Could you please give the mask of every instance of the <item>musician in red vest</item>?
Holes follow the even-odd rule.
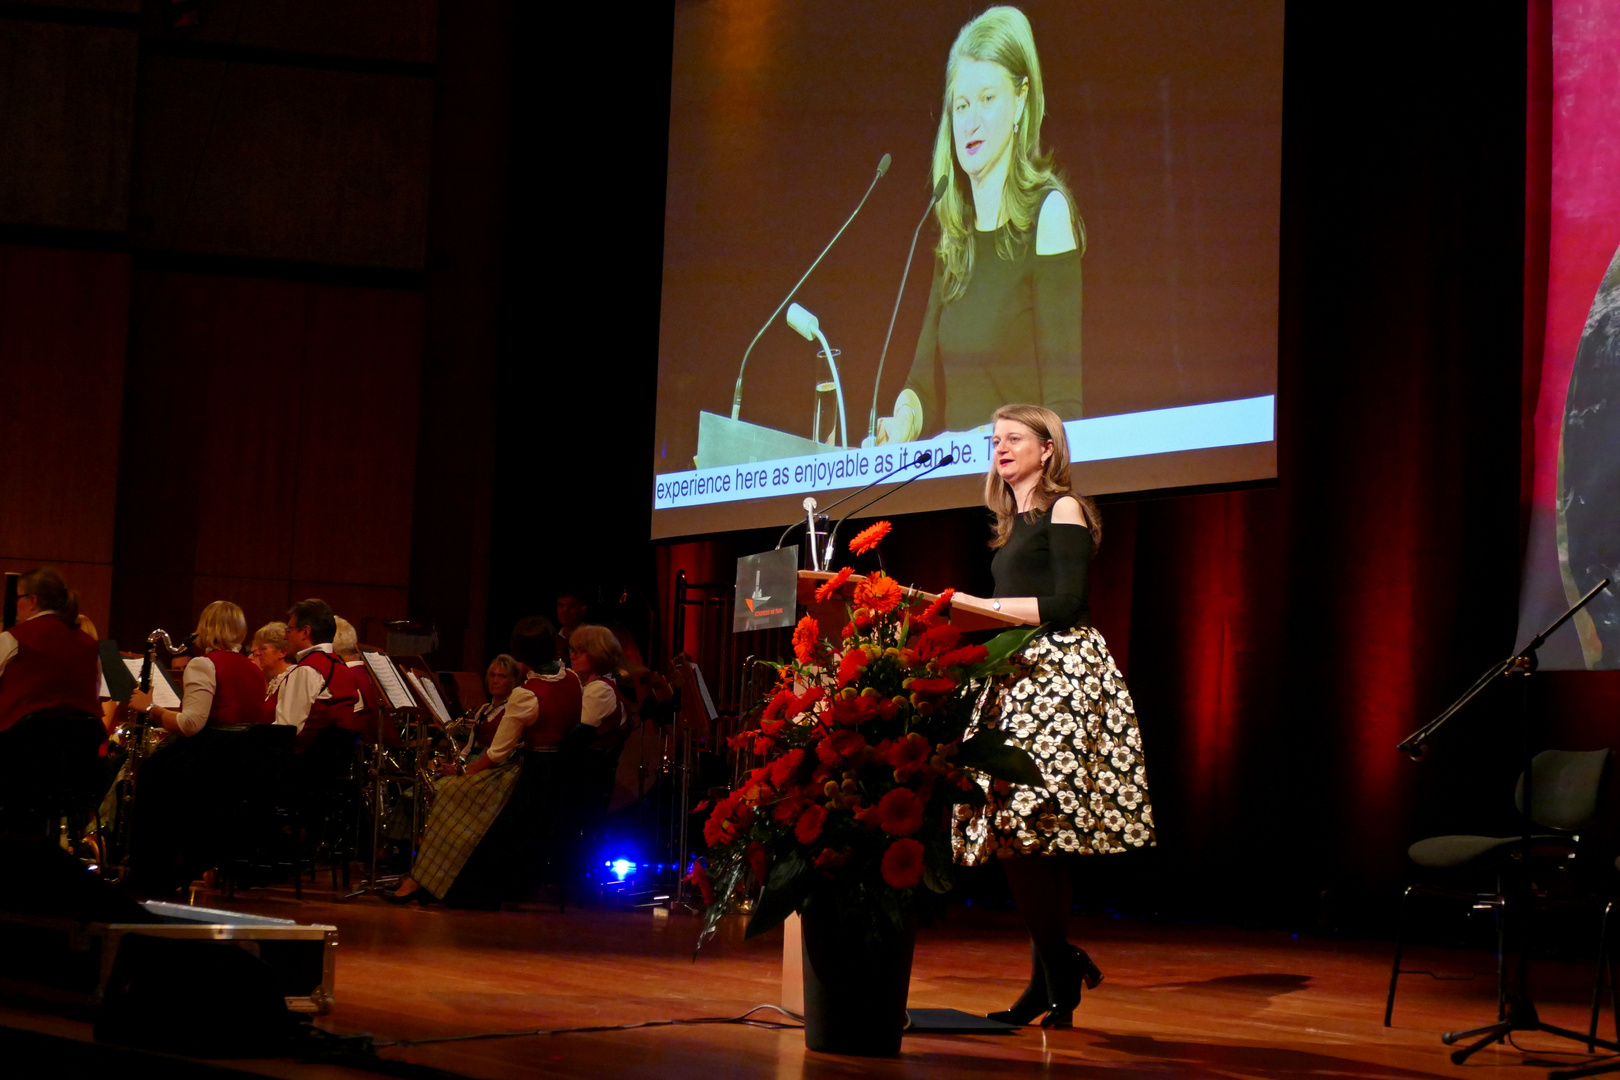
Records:
[[[397,904],[441,899],[455,906],[489,907],[518,896],[537,872],[538,859],[550,843],[559,820],[556,792],[566,789],[563,774],[568,764],[558,750],[568,735],[580,727],[583,698],[581,679],[558,663],[554,630],[549,622],[538,616],[525,621],[525,632],[512,637],[513,657],[531,673],[525,683],[511,692],[492,746],[460,776],[441,781],[412,873],[386,899]]]
[[[286,638],[298,661],[280,689],[273,723],[292,726],[298,730],[296,748],[302,755],[319,739],[324,743],[352,745],[355,708],[360,699],[349,668],[334,652],[332,645],[336,631],[336,617],[326,601],[311,598],[297,602],[289,609],[286,619]],[[321,735],[329,729],[337,734]]]
[[[77,628],[78,598],[54,568],[42,567],[21,576],[18,582],[16,625],[0,634],[0,735],[10,731],[23,717],[43,710],[68,707],[99,717],[101,712],[98,690],[100,679],[98,643]]]
[[[370,744],[377,740],[380,699],[359,651],[357,634],[352,624],[341,616],[335,619],[336,628],[332,645],[334,654],[345,663],[358,695],[353,716],[346,720],[340,720],[338,726],[358,734]]]
[[[182,674],[181,707],[177,710],[155,705],[150,694],[137,690],[130,698],[130,707],[145,714],[169,733],[155,752],[138,769],[131,846],[131,872],[125,884],[140,895],[167,896],[182,888],[216,861],[226,835],[225,810],[241,780],[239,775],[247,748],[240,735],[247,727],[269,722],[260,668],[239,650],[246,636],[246,615],[236,603],[215,600],[203,609],[192,639],[204,655],[190,659]]]

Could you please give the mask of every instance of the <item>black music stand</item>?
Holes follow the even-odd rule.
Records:
[[[1524,829],[1520,865],[1510,887],[1504,890],[1503,916],[1510,928],[1516,928],[1517,952],[1515,978],[1506,1003],[1505,1018],[1486,1025],[1441,1035],[1445,1046],[1469,1039],[1476,1040],[1449,1055],[1453,1064],[1463,1064],[1472,1055],[1490,1044],[1508,1040],[1513,1033],[1524,1031],[1543,1032],[1620,1054],[1620,1044],[1540,1021],[1529,987],[1529,961],[1530,929],[1534,914],[1530,868],[1536,825],[1533,819],[1533,748],[1529,715],[1528,678],[1537,668],[1537,652],[1549,636],[1583,608],[1610,583],[1607,577],[1572,605],[1563,615],[1531,640],[1524,650],[1488,668],[1463,694],[1434,719],[1396,746],[1402,752],[1420,758],[1435,734],[1470,701],[1499,677],[1521,676],[1520,735],[1523,764],[1522,816]],[[1603,1066],[1604,1072],[1620,1066]],[[1593,1075],[1585,1072],[1560,1075]]]

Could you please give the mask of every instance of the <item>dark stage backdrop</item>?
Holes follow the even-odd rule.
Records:
[[[1398,19],[1291,4],[1286,29],[1278,486],[1104,505],[1105,536],[1096,568],[1097,622],[1124,664],[1142,721],[1160,842],[1153,852],[1087,862],[1084,889],[1094,901],[1225,917],[1265,917],[1367,926],[1387,911],[1408,875],[1405,847],[1426,834],[1506,827],[1515,765],[1507,737],[1518,714],[1514,689],[1495,687],[1450,728],[1429,759],[1416,764],[1393,749],[1513,645],[1523,506],[1520,483],[1526,85],[1527,29],[1523,11],[1483,8],[1462,22],[1439,10],[1403,9]],[[897,519],[889,563],[898,576],[928,588],[984,586],[983,514],[949,511]],[[1530,689],[1538,742],[1576,748],[1609,744],[1620,687],[1539,675]],[[763,532],[667,546],[658,554],[662,610],[677,568],[700,580],[727,580],[734,556],[768,545]]]

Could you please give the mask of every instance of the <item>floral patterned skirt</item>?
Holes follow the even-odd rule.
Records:
[[[1041,788],[980,779],[989,800],[984,807],[956,806],[951,837],[956,861],[967,867],[1017,855],[1116,853],[1155,844],[1153,814],[1148,795],[1140,732],[1129,692],[1100,632],[1089,626],[1079,627],[1034,638],[1019,655],[1031,670],[986,689],[970,734],[982,726],[996,726],[1007,733],[1009,743],[1026,749],[1047,781]]]

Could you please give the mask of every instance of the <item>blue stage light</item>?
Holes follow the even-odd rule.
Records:
[[[612,861],[607,864],[620,882],[624,880],[637,869],[637,864],[627,859],[621,858]]]

